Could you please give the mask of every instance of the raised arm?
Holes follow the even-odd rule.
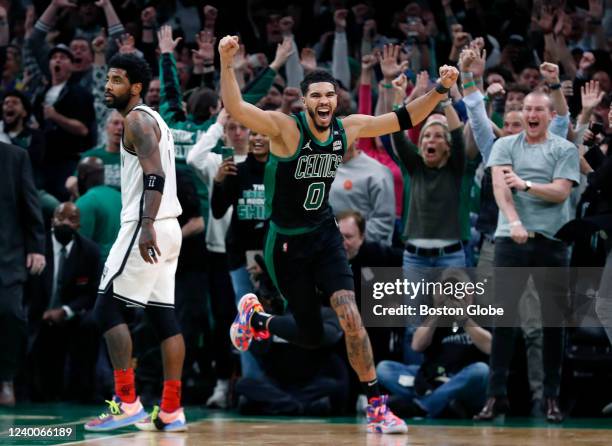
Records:
[[[219,42],[219,50],[221,62],[221,94],[225,108],[233,118],[252,130],[269,136],[278,139],[281,137],[281,130],[283,126],[294,126],[292,118],[282,113],[273,111],[264,111],[251,104],[243,100],[236,78],[233,67],[233,59],[239,48],[238,36],[226,36]]]
[[[423,96],[411,102],[406,106],[394,112],[388,113],[378,116],[352,115],[346,118],[343,122],[350,142],[359,137],[373,137],[392,133],[409,128],[419,123],[426,118],[439,102],[447,96],[451,86],[456,82],[458,75],[458,69],[445,65],[440,68],[440,78],[436,87]],[[405,110],[404,114],[401,110]]]
[[[155,230],[153,225],[161,203],[165,175],[162,166],[159,148],[160,131],[157,123],[152,117],[145,113],[136,111],[127,115],[124,133],[126,145],[135,151],[144,174],[144,207],[140,216],[141,230],[139,241],[139,248],[142,258],[148,263],[157,263],[155,252],[160,256],[161,254],[156,242]]]
[[[550,97],[555,111],[558,116],[568,116],[569,111],[567,103],[560,87],[559,67],[555,64],[547,62],[540,64],[540,73],[550,89]],[[559,135],[564,137],[567,135]]]

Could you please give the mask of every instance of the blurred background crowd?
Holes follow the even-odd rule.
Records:
[[[122,116],[103,105],[108,60],[116,53],[133,53],[147,60],[155,75],[143,101],[163,116],[174,135],[183,242],[176,279],[176,308],[187,346],[183,383],[185,403],[256,414],[319,415],[351,413],[364,401],[349,368],[343,342],[316,350],[304,350],[275,338],[258,343],[247,353],[232,351],[228,333],[238,299],[246,292],[256,291],[271,312],[286,311],[261,262],[265,229],[264,174],[270,140],[243,127],[224,111],[219,99],[218,40],[228,34],[240,36],[241,48],[233,64],[245,100],[265,110],[303,113],[299,82],[314,69],[328,70],[339,82],[337,115],[386,113],[427,93],[435,84],[439,65],[458,65],[462,78],[428,120],[407,132],[360,140],[348,150],[329,194],[355,277],[358,302],[362,267],[404,267],[407,277],[422,266],[476,267],[484,274],[491,274],[499,212],[488,158],[496,158],[494,141],[523,132],[524,126],[548,125],[548,132],[570,144],[580,163],[563,177],[573,179],[574,188],[561,202],[564,212],[543,213],[550,236],[571,244],[571,265],[605,267],[612,227],[612,164],[608,157],[612,94],[612,0],[435,0],[380,2],[352,0],[275,1],[271,0],[194,1],[190,0],[0,0],[1,140],[0,235],[0,405],[10,406],[23,401],[98,401],[112,394],[112,371],[103,341],[91,317],[102,266],[119,229]],[[369,328],[380,379],[392,396],[391,407],[404,416],[472,416],[485,402],[492,339],[475,337],[461,322],[450,330],[439,329],[425,344],[414,340],[414,330]],[[591,326],[565,330],[560,395],[564,412],[577,415],[611,414],[612,351],[605,329]],[[508,381],[511,413],[541,415],[547,365],[542,327],[537,323],[538,291],[530,280],[521,299],[521,328],[509,333],[517,338],[516,349],[504,350],[510,362]],[[161,389],[161,356],[145,313],[135,309],[132,322],[137,386],[145,403]],[[523,102],[527,94],[538,91],[548,97],[553,119],[526,113]],[[333,311],[324,307],[323,320],[342,334]]]

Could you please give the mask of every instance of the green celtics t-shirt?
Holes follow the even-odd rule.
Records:
[[[79,208],[80,214],[80,234],[85,236],[91,239],[99,245],[102,259],[104,262],[119,232],[120,224],[121,202],[121,193],[109,186],[105,185],[101,185],[90,189],[76,201],[75,205]]]
[[[121,178],[120,171],[120,156],[119,152],[109,152],[105,150],[105,146],[100,146],[81,153],[81,159],[88,157],[96,157],[101,159],[104,165],[105,175],[105,184],[114,188],[120,191],[120,182]]]

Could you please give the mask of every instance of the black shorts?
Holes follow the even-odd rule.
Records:
[[[316,289],[323,293],[327,299],[335,292],[341,290],[354,290],[353,276],[343,244],[342,236],[334,220],[331,220],[315,230],[300,234],[288,234],[271,223],[267,234],[264,252],[266,266],[273,281],[293,312],[301,304],[307,304],[314,307],[319,312],[319,306],[312,303],[320,303],[316,298]]]

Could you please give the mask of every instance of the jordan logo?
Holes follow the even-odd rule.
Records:
[[[311,141],[310,140],[301,148],[304,150],[308,149],[308,150],[312,151],[312,148],[310,146]]]

